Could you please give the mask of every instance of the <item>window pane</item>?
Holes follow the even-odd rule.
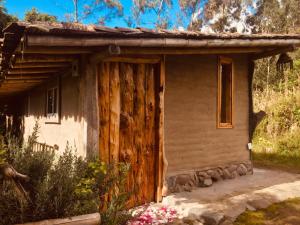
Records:
[[[221,67],[221,108],[220,122],[223,123],[231,123],[232,121],[231,115],[232,101],[231,91],[232,89],[232,73],[231,68],[232,70],[232,65],[230,64],[222,64]]]
[[[49,114],[53,113],[53,89],[49,90],[48,89],[47,96],[47,113]]]
[[[54,95],[53,100],[53,113],[57,113],[57,88],[54,88],[53,90],[54,94],[53,92]]]

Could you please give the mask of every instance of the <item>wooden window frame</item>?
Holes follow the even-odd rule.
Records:
[[[47,87],[45,95],[45,104],[46,102],[45,109],[45,113],[46,119],[45,123],[48,124],[60,124],[60,117],[61,99],[61,90],[60,79],[58,76],[55,81],[55,84],[49,85]],[[55,89],[57,90],[56,97],[56,112],[54,113],[48,113],[48,93],[50,90],[54,90]]]
[[[234,64],[232,59],[227,57],[219,57],[218,60],[218,86],[217,93],[218,91],[217,97],[218,95],[217,108],[217,128],[230,129],[234,128],[234,80]],[[222,89],[221,91],[222,86],[221,81],[222,83],[222,77],[221,68],[222,64],[225,64],[230,65],[231,63],[231,93],[231,123],[221,123],[221,105],[222,93]]]

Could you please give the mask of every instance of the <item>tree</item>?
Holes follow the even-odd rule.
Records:
[[[203,24],[203,20],[202,16],[203,12],[203,9],[201,5],[202,1],[200,0],[179,0],[179,3],[180,9],[182,13],[179,13],[177,16],[179,17],[178,20],[180,24],[177,25],[182,26],[184,26],[185,23],[187,23],[187,29],[190,30],[200,30]]]
[[[4,27],[6,27],[7,24],[11,22],[14,22],[18,20],[17,17],[13,16],[8,14],[6,9],[3,5],[3,0],[0,0],[0,30],[2,31]]]
[[[144,24],[150,26],[148,25],[152,25],[157,28],[162,28],[166,29],[171,26],[171,21],[169,16],[168,11],[172,6],[172,0],[133,0],[133,5],[131,10],[132,14],[133,15],[125,19],[125,20],[130,27],[135,26],[139,26]],[[144,14],[150,15],[146,18],[145,18],[147,22],[146,23],[143,19],[143,15],[146,15]],[[154,18],[151,22],[150,18]]]
[[[77,23],[79,22],[83,22],[84,20],[94,18],[96,23],[103,25],[107,22],[114,18],[123,16],[123,7],[120,1],[118,0],[72,0],[73,7],[72,12],[68,13],[65,15],[68,21]]]
[[[188,30],[200,30],[206,32],[249,32],[248,24],[247,26],[246,22],[246,18],[250,15],[253,10],[251,3],[253,1],[245,0],[208,0],[204,1],[198,0],[179,0],[179,4],[182,12],[181,16],[185,17],[186,22]]]
[[[25,17],[24,20],[28,22],[38,22],[36,21],[45,22],[57,22],[57,17],[52,15],[47,14],[38,12],[38,10],[37,9],[33,7],[33,8],[25,13]]]

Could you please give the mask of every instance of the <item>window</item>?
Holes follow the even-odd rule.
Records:
[[[47,116],[53,116],[58,113],[58,89],[59,88],[55,87],[47,90]]]
[[[217,120],[217,124],[218,128],[233,128],[233,73],[233,64],[231,59],[222,57],[219,59],[218,72],[218,101]]]
[[[60,123],[60,109],[61,105],[60,90],[60,79],[58,76],[58,78],[50,82],[47,86],[46,92],[45,95],[45,111],[46,119],[45,123],[49,123],[50,124],[54,123],[55,124]]]

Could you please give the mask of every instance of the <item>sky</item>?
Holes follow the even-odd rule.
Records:
[[[41,13],[46,13],[57,16],[59,21],[65,21],[65,13],[72,13],[73,7],[72,0],[4,0],[4,5],[7,9],[8,13],[16,16],[22,20],[24,17],[25,12],[35,7]],[[132,0],[120,0],[123,5],[124,9],[124,16],[129,15],[132,7]],[[115,19],[105,24],[113,27],[116,26],[124,27],[127,26],[123,18]],[[179,10],[178,2],[177,4],[175,0],[174,7],[170,13],[171,17],[175,20],[176,16],[176,10]],[[87,25],[95,22],[95,18],[91,18],[84,21]],[[151,14],[146,16],[145,21],[151,21]],[[145,27],[149,27],[149,24],[141,24]]]
[[[35,7],[41,13],[46,13],[57,16],[58,20],[63,21],[65,20],[65,13],[71,13],[73,9],[72,0],[5,0],[4,5],[7,9],[8,13],[16,16],[23,20],[25,12]],[[124,14],[127,15],[129,14],[132,4],[132,0],[122,0],[123,5],[124,9]],[[126,26],[126,23],[121,19],[115,19],[106,25],[113,26]],[[83,22],[88,24],[94,22],[93,17]]]

